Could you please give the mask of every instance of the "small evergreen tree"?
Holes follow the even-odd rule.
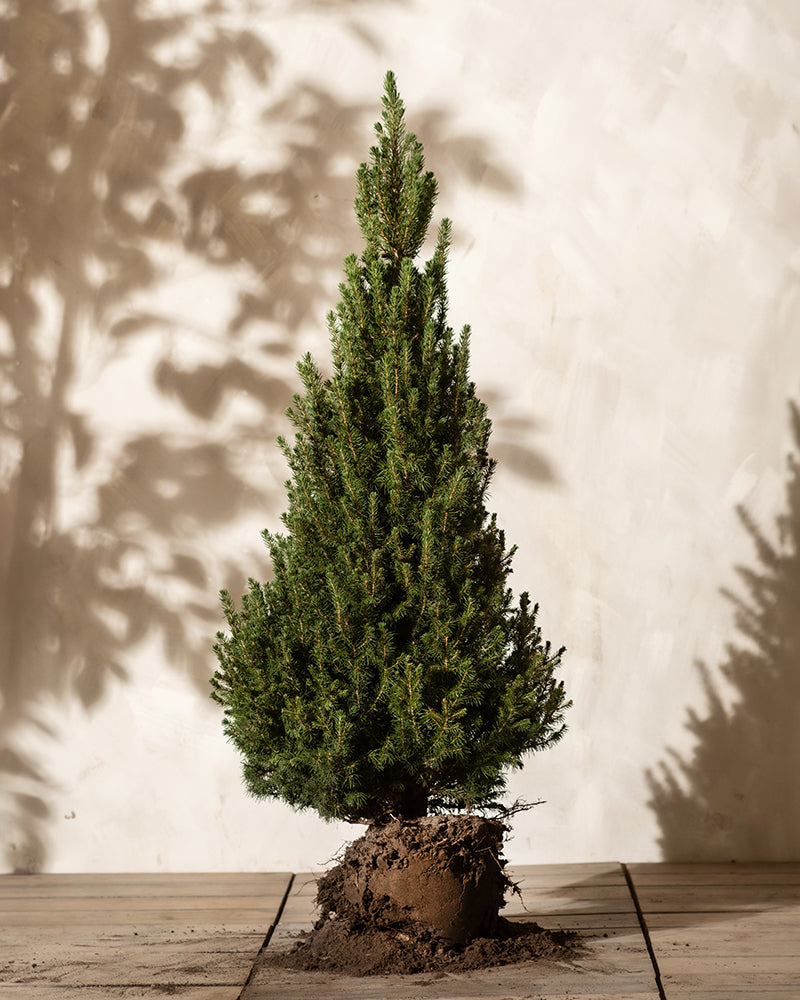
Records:
[[[339,307],[328,316],[334,374],[326,380],[308,354],[297,364],[304,388],[287,412],[296,431],[293,445],[278,439],[291,467],[284,535],[264,532],[275,576],[265,584],[252,580],[238,610],[227,591],[221,594],[230,634],[218,633],[212,695],[224,708],[224,729],[242,755],[246,787],[257,797],[278,797],[298,808],[312,807],[324,817],[366,822],[419,817],[437,809],[489,808],[504,788],[504,771],[521,765],[524,754],[549,746],[562,735],[566,693],[555,675],[562,652],[543,642],[527,593],[515,607],[507,584],[513,553],[485,504],[494,464],[487,453],[491,424],[469,378],[469,328],[457,340],[447,322],[446,264],[451,224],[443,220],[431,259],[418,264],[438,189],[433,174],[424,170],[422,145],[404,129],[404,107],[389,72],[371,162],[359,167],[355,208],[366,246],[361,257],[347,257]]]

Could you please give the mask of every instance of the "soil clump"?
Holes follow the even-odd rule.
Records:
[[[343,859],[319,880],[316,901],[322,913],[313,930],[303,935],[288,952],[264,955],[265,964],[300,970],[321,970],[354,976],[464,971],[531,960],[569,960],[580,952],[578,935],[547,931],[534,922],[515,922],[498,916],[507,890],[513,888],[501,856],[504,827],[500,821],[469,815],[440,815],[370,826],[364,836],[347,846]]]

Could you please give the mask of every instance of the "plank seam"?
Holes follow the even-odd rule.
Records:
[[[631,875],[626,864],[621,863],[621,867],[633,902],[640,927],[652,965],[656,984],[660,1000],[667,1000],[662,981],[659,967],[646,922]]]
[[[287,901],[295,880],[295,874],[292,873],[276,913],[274,920],[267,930],[264,940],[254,960],[246,980],[236,1000],[244,1000],[245,995],[248,988],[253,979],[260,960],[268,947],[274,932],[278,925],[282,916]]]

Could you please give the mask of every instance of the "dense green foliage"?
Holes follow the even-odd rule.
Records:
[[[404,108],[390,72],[370,163],[359,167],[356,212],[366,245],[361,258],[348,256],[338,309],[329,315],[334,374],[326,380],[308,355],[298,365],[304,388],[288,413],[297,433],[292,444],[279,440],[291,469],[284,534],[263,533],[274,567],[274,580],[251,584],[239,607],[223,592],[229,634],[219,633],[213,697],[225,707],[225,732],[243,755],[245,784],[254,795],[279,797],[297,808],[312,807],[325,817],[367,821],[423,815],[429,809],[486,807],[503,791],[505,769],[520,766],[525,753],[551,745],[563,733],[564,689],[554,676],[562,655],[543,642],[526,593],[515,607],[507,583],[513,552],[484,504],[494,465],[487,452],[491,424],[469,378],[468,327],[457,340],[448,324],[445,271],[451,225],[443,221],[430,260],[418,265],[436,197],[436,180],[424,169],[422,145],[404,127]]]

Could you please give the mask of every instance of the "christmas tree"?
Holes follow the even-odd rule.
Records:
[[[469,328],[456,337],[447,320],[446,268],[451,226],[443,220],[429,260],[419,261],[437,196],[436,180],[424,167],[422,144],[405,129],[403,104],[389,72],[370,160],[358,170],[355,208],[365,244],[362,255],[347,257],[339,305],[328,317],[334,370],[327,379],[308,354],[297,364],[303,387],[288,414],[296,433],[292,442],[279,438],[291,471],[284,533],[263,532],[275,575],[268,583],[251,582],[240,606],[222,592],[229,633],[218,633],[212,695],[224,708],[224,730],[242,755],[245,785],[254,796],[280,798],[296,808],[314,808],[322,817],[381,824],[393,817],[410,821],[431,812],[484,809],[498,804],[508,769],[520,767],[525,754],[552,745],[562,734],[567,698],[555,675],[563,650],[544,642],[527,593],[515,603],[507,582],[514,553],[485,504],[495,464],[488,454],[491,423],[469,377]]]

